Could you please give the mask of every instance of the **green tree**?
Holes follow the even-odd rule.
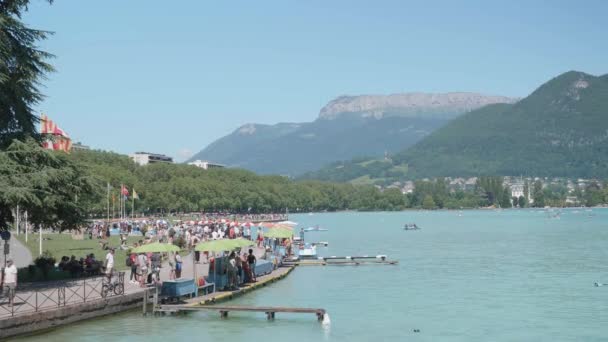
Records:
[[[586,206],[590,207],[598,205],[604,202],[604,195],[599,182],[595,181],[591,181],[586,187],[584,197]]]
[[[36,227],[46,226],[62,230],[76,228],[85,221],[89,207],[98,199],[94,199],[95,189],[98,183],[78,164],[71,162],[63,152],[55,152],[46,150],[39,146],[37,142],[32,139],[28,139],[24,142],[16,140],[4,151],[0,152],[0,218],[0,229],[6,229],[9,221],[13,220],[11,210],[19,205],[22,210],[28,210],[28,220]]]
[[[525,208],[527,204],[527,201],[525,197],[524,196],[520,196],[518,200],[518,204],[520,208]]]
[[[387,189],[383,192],[383,196],[386,200],[391,210],[399,210],[405,207],[405,197],[399,189],[393,188],[389,188],[391,189]]]
[[[437,208],[436,207],[436,205],[431,195],[426,195],[424,199],[422,204],[423,208],[428,210]]]
[[[519,203],[518,201],[518,197],[515,196],[511,198],[513,208],[514,207],[518,207]]]
[[[542,184],[543,183],[539,180],[538,180],[534,182],[532,191],[532,195],[534,202],[534,207],[538,207],[540,208],[545,207],[545,199]]]
[[[39,89],[41,82],[47,73],[52,72],[54,68],[47,61],[52,55],[37,48],[38,44],[49,36],[50,32],[33,29],[26,26],[21,20],[23,13],[27,11],[29,0],[0,0],[0,114],[0,148],[8,146],[14,138],[22,139],[28,136],[37,137],[35,124],[38,120],[34,113],[33,107],[41,101],[43,96]]]

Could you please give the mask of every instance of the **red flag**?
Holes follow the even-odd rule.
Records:
[[[129,195],[129,191],[127,187],[123,185],[122,184],[121,190],[121,194],[125,196],[128,196]]]

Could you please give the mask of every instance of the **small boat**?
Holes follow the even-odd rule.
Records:
[[[304,229],[305,232],[322,231],[328,231],[328,229],[321,228],[318,226],[314,226],[316,227],[309,227]]]
[[[298,256],[301,258],[317,258],[316,245],[312,245],[307,243],[298,250]]]
[[[418,230],[422,228],[418,227],[415,223],[407,223],[409,224],[405,224],[403,229],[406,230]]]

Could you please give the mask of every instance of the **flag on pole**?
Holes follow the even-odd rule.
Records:
[[[124,185],[121,185],[121,194],[126,197],[128,197],[129,193],[129,192],[128,188]]]
[[[139,199],[139,197],[135,190],[133,189],[132,195],[133,199]]]

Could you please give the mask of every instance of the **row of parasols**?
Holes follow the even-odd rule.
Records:
[[[254,245],[254,241],[242,238],[238,238],[234,239],[224,239],[204,241],[199,243],[195,246],[195,251],[206,252],[214,252],[229,251]],[[180,247],[172,244],[157,242],[143,245],[132,250],[133,253],[160,253],[177,252],[182,251]],[[267,227],[267,231],[262,234],[266,238],[270,238],[289,239],[293,237],[293,226],[287,225],[274,224],[270,227]]]

